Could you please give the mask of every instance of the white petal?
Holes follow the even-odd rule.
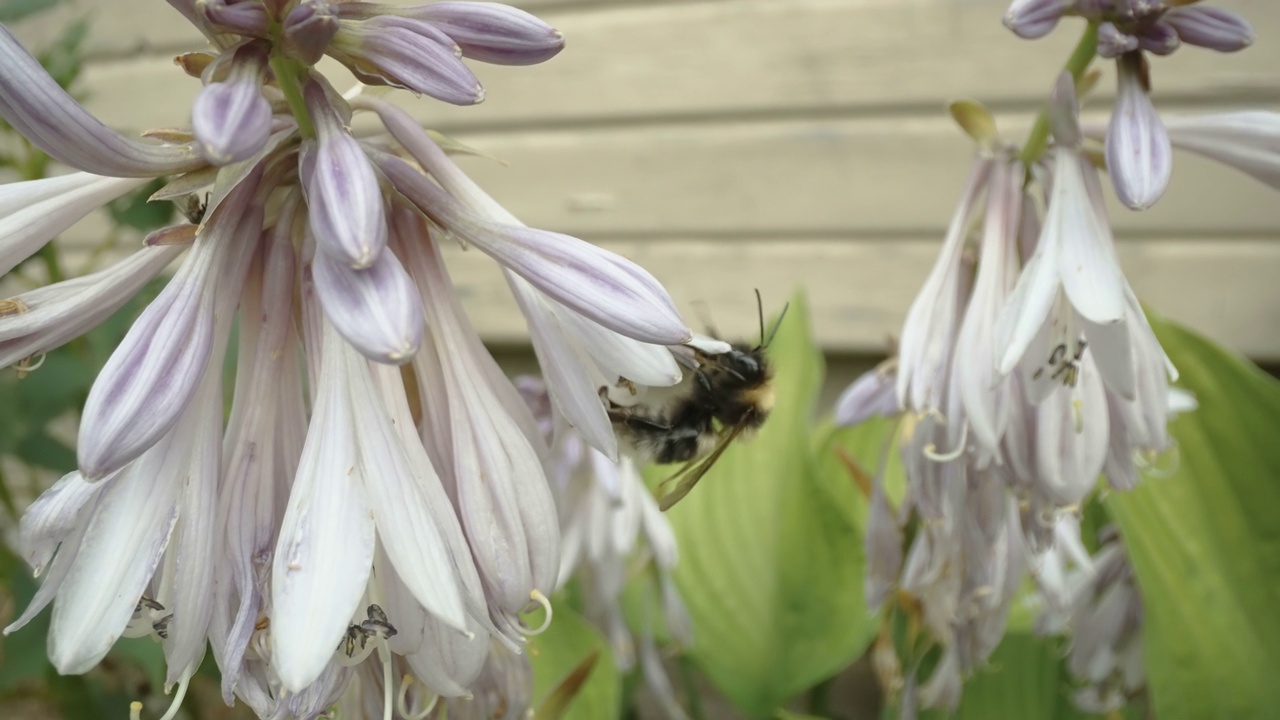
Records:
[[[369,373],[398,372],[371,368],[363,357],[344,348],[346,368],[345,378],[354,412],[352,418],[366,491],[382,545],[409,590],[422,606],[448,624],[465,632],[466,618],[451,555],[439,531],[423,487],[428,484],[439,486],[439,480],[424,455],[413,463]]]
[[[178,440],[187,428],[186,417],[173,432],[120,474],[102,497],[88,524],[81,547],[55,601],[48,643],[49,660],[64,674],[84,673],[100,661],[123,632],[160,561],[178,514],[177,501],[186,464]]]
[[[1001,374],[1009,374],[1026,353],[1034,340],[1044,329],[1051,309],[1059,293],[1057,258],[1057,235],[1042,234],[1036,251],[1024,267],[1011,296],[1006,303],[996,330],[997,345],[999,361],[998,369]]]
[[[59,178],[45,179],[39,187],[17,182],[8,186],[16,190],[6,198],[0,195],[0,211],[8,207],[8,212],[0,212],[0,275],[7,273],[19,263],[29,257],[57,235],[103,204],[143,184],[148,178],[109,178],[80,174]],[[64,193],[48,194],[54,187],[65,187]],[[32,197],[49,196],[39,201],[32,201],[27,195]]]
[[[1091,194],[1102,195],[1097,173],[1086,158],[1060,149],[1051,203],[1045,220],[1046,232],[1057,232],[1060,239],[1060,269],[1063,285],[1072,304],[1083,317],[1098,324],[1118,322],[1124,318],[1124,278],[1116,256],[1111,230],[1106,217],[1094,203]]]
[[[1093,355],[1103,380],[1108,388],[1127,400],[1132,400],[1135,396],[1135,378],[1129,322],[1123,322],[1106,325],[1099,325],[1084,319],[1082,323],[1088,343],[1088,351]]]
[[[87,483],[77,470],[65,475],[41,495],[24,511],[19,524],[20,533],[19,544],[21,555],[38,576],[53,556],[59,545],[77,527],[96,504],[98,498],[114,478],[95,483]]]
[[[530,326],[530,336],[551,397],[557,409],[591,446],[612,457],[617,457],[617,440],[597,388],[611,382],[597,371],[585,354],[585,349],[567,336],[551,303],[522,278],[508,271],[504,275]]]
[[[343,360],[334,345],[343,341],[330,326],[326,325],[318,398],[280,532],[272,573],[272,664],[286,689],[299,693],[313,683],[327,667],[363,595],[372,565],[375,540],[374,521],[363,491],[352,426],[352,411],[343,383]]]

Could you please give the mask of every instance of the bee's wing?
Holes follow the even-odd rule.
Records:
[[[743,431],[747,427],[747,423],[741,423],[721,432],[719,442],[705,458],[688,463],[674,475],[663,482],[664,486],[674,481],[678,481],[674,489],[662,497],[659,502],[660,510],[665,511],[687,495],[731,444]]]

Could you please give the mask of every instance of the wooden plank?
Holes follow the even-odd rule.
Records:
[[[13,29],[22,42],[31,48],[38,48],[54,40],[68,25],[81,19],[89,20],[89,30],[84,47],[87,59],[124,58],[150,54],[172,54],[205,46],[204,37],[179,13],[160,0],[112,0],[108,3],[76,0],[17,24]],[[550,8],[560,12],[570,9],[588,8],[601,0],[508,0],[506,4],[537,12]],[[393,5],[423,4],[425,0],[378,0],[384,4]]]
[[[458,136],[504,162],[466,156],[459,161],[467,172],[526,223],[593,238],[621,234],[760,234],[942,231],[958,201],[974,152],[972,143],[941,113],[932,118],[887,118],[680,125]],[[1275,191],[1232,169],[1187,153],[1178,153],[1173,181],[1165,198],[1150,211],[1136,214],[1113,203],[1111,217],[1120,234],[1280,233]],[[1000,117],[1001,129],[1009,139],[1025,137],[1031,116]]]
[[[908,309],[937,256],[941,244],[934,238],[853,239],[784,237],[734,241],[681,236],[657,240],[603,242],[599,244],[639,262],[663,282],[689,321],[699,330],[707,313],[727,339],[752,340],[758,330],[753,288],[761,291],[767,312],[776,312],[796,288],[805,288],[810,301],[816,340],[827,352],[883,354],[889,337],[898,335]],[[1118,250],[1128,278],[1138,296],[1156,311],[1185,324],[1234,349],[1262,361],[1280,361],[1280,283],[1280,242],[1208,236],[1174,241],[1146,240],[1123,243]],[[528,343],[525,324],[494,262],[479,252],[445,247],[449,270],[475,326],[488,343],[522,347]],[[86,252],[68,247],[63,265],[71,270],[83,267]],[[120,257],[133,245],[125,241],[111,256]],[[10,277],[0,297],[17,292]]]
[[[463,108],[404,99],[438,128],[526,128],[537,126],[668,121],[715,116],[791,117],[869,114],[924,110],[930,113],[958,94],[1008,106],[1030,107],[1044,97],[1079,28],[1071,19],[1050,37],[1032,44],[1018,39],[999,24],[1004,2],[953,3],[949,0],[718,0],[656,5],[626,5],[615,10],[558,12],[547,16],[570,39],[567,50],[548,64],[524,68],[474,65],[489,94],[480,106]],[[1158,98],[1164,101],[1254,102],[1280,99],[1280,43],[1261,42],[1247,51],[1227,56],[1190,47],[1154,63]],[[95,63],[86,70],[85,87],[92,89],[89,107],[114,126],[137,129],[183,120],[196,87],[161,58],[145,57]],[[1280,5],[1268,0],[1231,0],[1220,4],[1242,10],[1259,28],[1280,26]]]
[[[760,288],[768,311],[776,311],[796,287],[806,287],[811,301],[815,336],[825,350],[840,352],[884,352],[887,337],[899,334],[908,308],[933,263],[940,246],[936,240],[912,239],[859,240],[793,238],[726,242],[693,238],[656,241],[613,241],[600,244],[634,259],[661,279],[692,323],[700,324],[694,303],[705,303],[718,328],[731,338],[753,339],[758,324],[752,288]],[[1136,293],[1152,308],[1246,354],[1259,358],[1280,359],[1280,284],[1280,245],[1273,241],[1220,239],[1145,241],[1122,244],[1120,257]],[[523,321],[490,260],[477,252],[453,252],[448,265],[477,327],[489,341],[522,344],[527,336]]]

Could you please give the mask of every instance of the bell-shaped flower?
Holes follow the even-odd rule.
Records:
[[[974,437],[976,454],[972,460],[976,468],[983,468],[997,455],[999,443],[1008,419],[1008,378],[1002,378],[997,369],[995,332],[1001,311],[1013,289],[1018,276],[1017,247],[1023,197],[1022,184],[1024,173],[1021,163],[999,159],[994,165],[990,181],[977,274],[956,341],[952,380],[958,387],[968,426]]]
[[[426,276],[420,283],[442,384],[428,398],[429,403],[445,402],[453,483],[449,490],[483,583],[494,624],[511,638],[525,633],[517,616],[533,599],[544,601],[554,588],[558,569],[559,539],[555,508],[539,453],[524,428],[537,425],[522,403],[516,408],[502,398],[507,393],[518,395],[507,380],[483,369],[494,364],[462,312],[434,241],[423,239],[429,250],[423,263]],[[516,412],[522,413],[526,422],[516,420]]]
[[[953,349],[961,318],[962,296],[961,260],[968,229],[991,174],[992,160],[980,157],[975,161],[965,186],[964,194],[953,215],[941,252],[930,273],[908,312],[899,349],[896,392],[899,406],[919,413],[938,408],[945,399],[943,393],[949,359]]]
[[[472,71],[461,60],[462,50],[450,37],[432,23],[408,17],[380,15],[363,20],[339,20],[339,29],[329,46],[328,53],[346,65],[361,81],[371,85],[389,85],[424,94],[455,105],[472,105],[484,101],[484,90]]]
[[[281,48],[287,55],[308,65],[313,65],[321,59],[339,28],[337,10],[334,5],[326,0],[304,0],[293,6],[283,21],[281,36]]]
[[[1169,135],[1174,147],[1193,152],[1233,167],[1275,188],[1280,189],[1280,113],[1265,111],[1243,111],[1175,117],[1167,119]]]
[[[409,362],[421,343],[424,324],[421,299],[411,278],[392,252],[383,251],[370,268],[352,270],[322,251],[315,253],[310,269],[314,277],[317,295],[326,315],[343,337],[366,356],[379,362],[401,364]]]
[[[304,87],[304,97],[316,129],[316,140],[304,142],[299,165],[301,183],[307,204],[310,229],[314,232],[319,249],[350,268],[361,269],[373,266],[387,243],[387,224],[384,201],[377,176],[359,144],[350,134],[322,86],[313,80]]]
[[[92,274],[33,289],[0,303],[0,367],[6,367],[26,358],[50,351],[87,332],[107,319],[174,260],[185,249],[179,246],[143,248],[113,266]]]
[[[1223,52],[1235,52],[1250,46],[1254,38],[1253,30],[1249,23],[1236,13],[1225,9],[1201,5],[1186,5],[1170,8],[1160,19],[1176,31],[1182,42]]]
[[[142,185],[144,180],[128,178],[119,179],[80,172],[62,176],[0,185],[0,275],[7,273],[43,247],[56,236],[102,205]]]
[[[1006,12],[1003,19],[1005,26],[1023,39],[1037,39],[1050,33],[1057,25],[1061,18],[1072,6],[1071,0],[1014,0]]]
[[[205,163],[192,144],[173,145],[158,144],[130,139],[106,127],[57,84],[32,55],[27,52],[7,28],[0,26],[0,92],[0,115],[33,144],[54,158],[76,169],[101,175],[117,177],[154,177],[193,169]]]
[[[845,389],[837,399],[833,415],[837,425],[845,427],[859,424],[875,416],[892,417],[901,411],[896,393],[897,358],[890,358],[858,378]]]
[[[345,384],[346,363],[340,335],[326,324],[322,341],[321,362],[311,420],[279,533],[271,570],[272,615],[270,641],[271,663],[284,688],[294,693],[303,691],[324,672],[360,604],[372,567],[375,545],[375,521],[364,486],[364,467],[359,461],[351,396]]]
[[[192,127],[203,154],[211,164],[219,166],[247,159],[256,154],[266,144],[272,129],[272,108],[261,92],[262,76],[266,68],[267,48],[256,43],[250,43],[239,48],[227,63],[229,70],[225,80],[208,84],[201,91],[192,105]]]
[[[564,48],[565,40],[559,32],[538,18],[520,9],[498,2],[462,2],[446,0],[408,8],[389,8],[390,12],[399,13],[429,22],[442,31],[459,46],[464,57],[490,63],[506,65],[530,65],[543,62],[555,56]]]
[[[1083,318],[1085,331],[1119,334],[1124,324],[1126,283],[1117,258],[1096,171],[1078,149],[1081,134],[1075,116],[1074,86],[1069,74],[1064,74],[1055,91],[1051,122],[1060,143],[1054,151],[1054,173],[1047,210],[1036,249],[1026,263],[997,327],[998,369],[1004,375],[1012,371],[1038,337],[1044,340],[1053,332],[1060,340],[1042,355],[1032,353],[1032,364],[1046,363],[1045,376],[1071,384],[1070,366],[1086,349],[1077,339],[1075,317]],[[1127,355],[1127,345],[1105,337],[1101,343],[1093,343],[1093,354],[1101,354],[1102,372],[1119,391],[1129,393],[1132,380]],[[1064,295],[1070,308],[1059,302],[1059,294]]]
[[[1118,60],[1118,93],[1106,139],[1107,168],[1117,195],[1124,204],[1135,211],[1149,208],[1163,195],[1172,173],[1172,153],[1169,134],[1149,98],[1146,63],[1141,53],[1131,53]]]
[[[666,345],[682,344],[692,337],[665,290],[651,274],[626,259],[567,235],[487,221],[469,212],[459,202],[404,161],[388,155],[378,155],[378,165],[402,194],[440,226],[485,252],[551,298],[604,327],[641,342]]]
[[[1119,30],[1112,22],[1104,22],[1099,24],[1098,35],[1098,56],[1105,58],[1116,58],[1138,49],[1139,43],[1138,39],[1132,35]]]
[[[196,8],[210,24],[212,28],[220,32],[252,37],[268,37],[270,21],[266,6],[259,2],[249,2],[241,0],[200,0],[196,4]]]
[[[258,183],[256,176],[235,189],[221,215],[208,224],[179,271],[141,315],[108,360],[88,394],[81,423],[77,453],[81,472],[90,480],[98,479],[138,457],[170,428],[195,393],[213,351],[220,341],[215,330],[215,318],[233,314],[261,227],[262,207],[250,205]]]

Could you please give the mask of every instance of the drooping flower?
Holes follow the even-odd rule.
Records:
[[[598,447],[613,447],[596,381],[612,372],[657,385],[680,379],[669,345],[693,339],[658,280],[626,259],[571,237],[524,227],[473,184],[407,117],[375,108],[398,145],[351,135],[351,107],[311,66],[327,53],[347,63],[366,81],[412,88],[449,101],[475,101],[481,91],[461,57],[519,66],[548,59],[564,45],[558,33],[525,13],[486,3],[445,3],[433,8],[386,8],[368,3],[173,1],[172,5],[214,42],[215,52],[186,56],[180,66],[206,83],[192,111],[192,131],[161,131],[137,142],[110,131],[61,90],[7,31],[0,30],[0,115],[40,147],[82,173],[0,187],[0,262],[12,268],[81,216],[153,177],[173,175],[158,197],[208,196],[200,217],[149,235],[147,246],[114,267],[0,300],[0,361],[35,372],[37,357],[97,325],[186,250],[182,264],[126,335],[88,394],[77,450],[80,467],[41,497],[22,522],[22,556],[47,577],[29,608],[5,631],[15,631],[52,603],[50,656],[62,672],[86,672],[121,638],[151,635],[164,643],[168,682],[184,689],[211,641],[228,704],[239,698],[262,718],[314,718],[350,694],[370,716],[426,713],[431,698],[446,698],[452,713],[526,712],[531,701],[521,612],[554,591],[560,566],[559,528],[542,431],[465,318],[438,245],[448,237],[460,237],[500,262],[529,317],[544,364],[578,354],[581,367],[557,372],[557,393]],[[232,416],[222,417],[222,363],[235,331],[238,348]]]

